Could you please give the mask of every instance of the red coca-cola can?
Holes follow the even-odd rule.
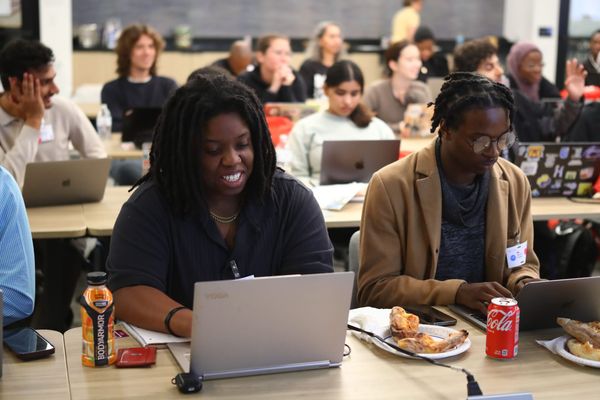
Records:
[[[496,359],[511,359],[517,356],[518,352],[520,311],[517,301],[512,298],[493,298],[488,307],[487,321],[486,352],[487,356]]]

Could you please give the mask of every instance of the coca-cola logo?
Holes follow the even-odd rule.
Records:
[[[503,331],[507,332],[512,330],[512,325],[513,323],[512,318],[515,314],[516,310],[505,311],[498,309],[494,309],[489,311],[487,317],[487,331]]]

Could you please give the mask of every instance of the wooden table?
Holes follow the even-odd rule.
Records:
[[[82,205],[83,209],[83,217],[87,230],[87,234],[91,236],[111,236],[115,222],[122,206],[127,200],[131,194],[127,191],[131,188],[128,186],[116,186],[114,187],[107,187],[102,201],[95,203],[87,203]]]
[[[135,147],[135,146],[132,142],[124,143],[121,140],[121,133],[112,133],[110,141],[104,141],[104,146],[108,156],[114,159],[141,159],[143,156],[143,151]]]
[[[87,227],[87,233],[92,236],[110,236],[115,222],[122,205],[131,195],[128,191],[130,186],[116,186],[114,187],[107,187],[102,201],[98,203],[91,203],[83,204],[83,210],[84,220]],[[331,211],[323,210],[327,228],[354,227],[359,227],[362,209],[362,203],[350,203],[340,211]]]
[[[110,236],[115,222],[122,205],[130,197],[129,186],[117,186],[115,187],[107,187],[103,200],[98,203],[89,203],[81,205],[32,208],[27,209],[32,233],[34,238],[67,238],[84,236],[86,233],[91,236]],[[600,220],[600,203],[572,201],[566,198],[537,198],[532,200],[532,212],[534,220],[544,220],[556,218],[584,218]],[[359,227],[361,218],[363,203],[349,203],[340,211],[323,210],[327,228]]]
[[[352,354],[346,358],[340,368],[218,380],[204,382],[201,397],[207,399],[282,399],[299,397],[321,399],[458,399],[466,397],[466,379],[463,374],[416,360],[409,360],[387,353],[348,334],[346,342],[352,349]],[[513,392],[531,392],[536,399],[596,398],[600,390],[600,370],[577,366],[551,353],[535,343],[534,339],[549,339],[563,334],[560,330],[539,331],[522,333],[519,356],[512,361],[498,361],[485,357],[485,334],[459,319],[456,329],[468,329],[472,345],[468,352],[443,361],[467,369],[474,374],[484,394],[495,394]],[[140,369],[122,369],[112,368],[92,369],[81,366],[81,328],[75,328],[65,333],[66,353],[72,399],[100,398],[148,398],[171,398],[181,396],[169,380],[179,372],[176,362],[167,349],[158,349],[156,366]],[[118,339],[118,347],[138,346],[131,338]]]
[[[544,220],[553,219],[574,218],[591,219],[600,220],[600,201],[595,201],[583,199],[580,200],[576,199],[572,200],[562,197],[554,197],[552,198],[536,198],[532,199],[532,214],[534,220]]]
[[[82,237],[86,234],[87,228],[83,215],[83,207],[79,204],[74,205],[26,208],[33,239],[66,238]]]
[[[21,361],[5,347],[4,354],[3,375],[0,379],[0,398],[8,400],[13,399],[42,399],[46,400],[59,399],[71,399],[70,394],[63,337],[60,332],[45,330],[37,331],[55,346],[55,354],[43,359],[28,361]]]

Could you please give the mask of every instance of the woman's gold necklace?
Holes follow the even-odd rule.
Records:
[[[211,218],[216,222],[223,224],[230,224],[234,222],[237,218],[239,214],[239,211],[232,215],[228,217],[219,216],[219,215],[211,211],[209,211]]]

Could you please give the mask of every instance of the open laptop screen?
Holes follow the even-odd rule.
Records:
[[[354,277],[353,272],[283,276],[195,283],[191,351],[191,371],[208,379],[222,378],[309,369],[335,367],[341,365],[346,334],[346,326]]]
[[[397,160],[399,156],[400,140],[369,140],[323,141],[321,165],[320,182],[321,185],[339,184],[355,182],[362,182],[367,183],[376,171]]]
[[[152,142],[154,128],[163,109],[160,108],[147,107],[149,108],[134,108],[125,112],[123,118],[123,123],[122,142],[133,142],[140,148],[142,143]]]
[[[593,192],[592,188],[600,172],[600,143],[523,143],[515,144],[515,164],[521,168],[527,177],[530,183],[533,197],[567,196],[572,197],[589,197]]]

